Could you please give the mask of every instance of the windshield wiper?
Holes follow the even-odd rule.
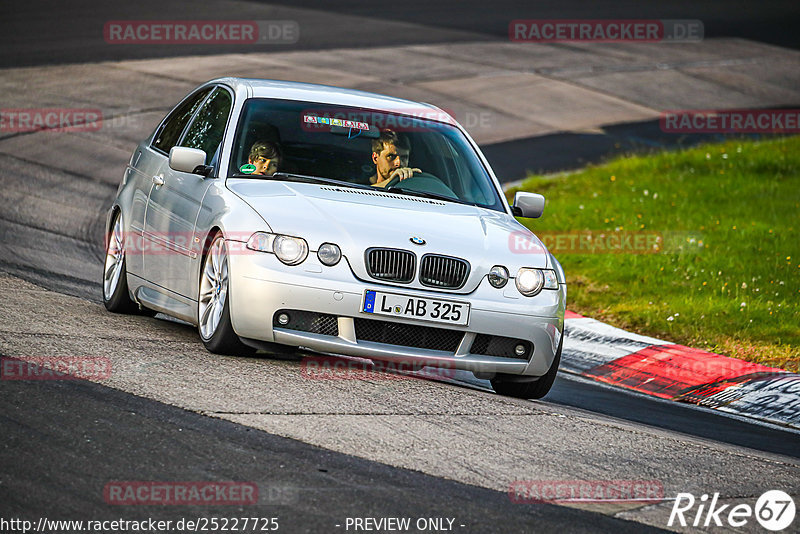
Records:
[[[422,197],[473,206],[477,206],[478,204],[466,201],[450,196],[399,187],[393,187],[389,189],[380,188],[322,177],[282,172],[276,172],[271,176],[248,174],[242,174],[236,173],[231,177],[240,177],[255,178],[267,180],[288,181],[294,181],[312,183],[319,183],[337,186],[369,190],[377,192],[387,192]]]
[[[373,189],[369,186],[322,177],[282,172],[277,172],[270,176],[264,175],[236,173],[229,176],[233,178],[252,178],[264,180],[289,181],[293,181],[313,183],[321,183],[338,186],[362,189]]]
[[[439,200],[474,206],[477,204],[446,195],[410,189],[398,187],[392,187],[388,189],[382,189],[386,192],[393,192],[413,196],[417,196]]]
[[[276,172],[270,177],[263,177],[267,179],[271,178],[273,179],[285,181],[297,181],[315,183],[321,183],[345,187],[361,189],[373,189],[369,186],[322,177],[282,172]]]

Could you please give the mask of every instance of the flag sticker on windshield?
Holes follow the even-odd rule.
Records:
[[[368,123],[330,117],[320,117],[313,115],[304,115],[303,118],[304,123],[309,124],[322,124],[347,128],[353,128],[361,130],[370,130]]]

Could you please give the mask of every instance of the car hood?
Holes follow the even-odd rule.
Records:
[[[434,253],[466,259],[471,265],[470,275],[460,293],[473,290],[494,265],[506,265],[513,277],[519,267],[547,268],[547,250],[537,237],[508,214],[473,206],[385,192],[314,184],[243,179],[228,179],[228,187],[261,215],[275,233],[301,237],[307,239],[311,251],[316,251],[322,243],[329,242],[339,245],[355,275],[363,279],[369,279],[365,263],[365,250],[375,247],[411,250],[419,259],[423,254]],[[424,245],[413,244],[410,238],[418,238],[425,241]],[[404,287],[424,287],[415,282]]]

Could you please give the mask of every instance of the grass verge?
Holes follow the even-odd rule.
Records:
[[[508,192],[510,199],[517,189],[545,194],[548,204],[542,219],[520,219],[543,239],[565,268],[568,284],[568,309],[637,332],[738,358],[800,372],[800,166],[800,137],[785,137],[761,141],[735,140],[688,149],[621,158],[577,172],[558,176],[533,176]]]

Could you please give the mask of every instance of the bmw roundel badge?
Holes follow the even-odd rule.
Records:
[[[411,242],[417,245],[425,245],[426,243],[427,242],[423,239],[419,237],[414,236],[410,238],[410,240]]]

